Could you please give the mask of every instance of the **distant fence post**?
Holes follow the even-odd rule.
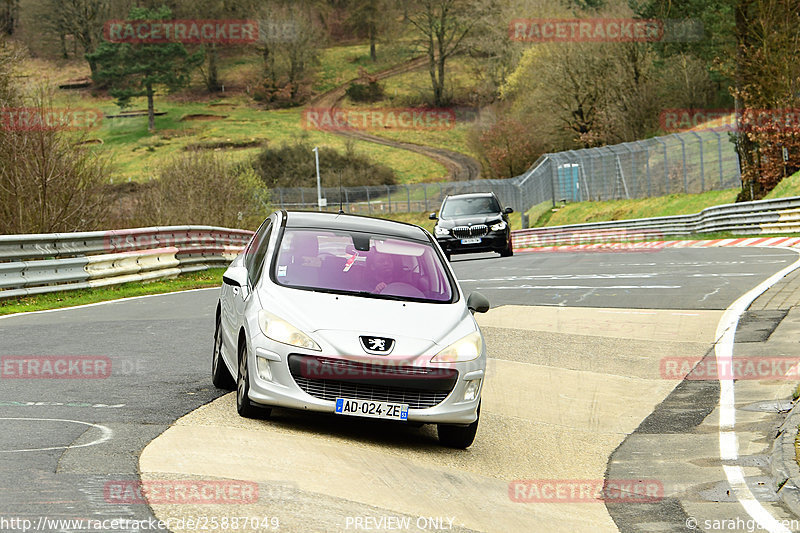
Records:
[[[684,193],[688,193],[687,170],[686,155],[686,151],[685,142],[682,137],[676,134],[672,134],[677,138],[681,144],[682,152],[683,175],[684,189]]]
[[[700,159],[700,168],[701,188],[700,192],[705,192],[704,175],[704,161],[703,140],[701,136],[694,131],[688,132],[692,134],[697,138],[698,142]]]
[[[666,142],[661,139],[662,138],[655,137],[655,140],[660,143],[663,147],[664,163],[664,181],[665,187],[664,194],[671,194],[669,179],[669,167],[668,162],[667,147]]]
[[[646,144],[644,145],[645,151],[645,157],[646,173],[647,185],[648,197],[652,196],[652,185],[650,169],[650,159],[649,148]]]
[[[718,146],[718,164],[719,170],[720,188],[724,187],[723,163],[722,150],[722,138],[720,134],[715,130],[711,130],[717,138]]]

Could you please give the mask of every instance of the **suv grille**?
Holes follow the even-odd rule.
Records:
[[[454,237],[459,238],[482,237],[488,234],[488,227],[485,223],[472,226],[457,226],[452,229],[452,233]]]
[[[382,401],[408,404],[410,408],[419,409],[434,407],[443,401],[453,389],[457,381],[458,373],[453,369],[425,368],[421,367],[373,365],[347,360],[292,354],[289,358],[289,366],[293,379],[303,391],[319,399],[331,401],[341,398]]]

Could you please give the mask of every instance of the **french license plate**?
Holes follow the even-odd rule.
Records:
[[[465,245],[472,244],[480,244],[482,239],[478,237],[479,238],[471,238],[461,239],[461,244]]]
[[[342,398],[336,398],[335,413],[344,415],[387,419],[404,420],[408,420],[408,404]]]

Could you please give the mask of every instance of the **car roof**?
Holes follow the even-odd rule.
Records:
[[[495,196],[493,192],[481,192],[477,193],[470,193],[454,195],[448,195],[445,199],[458,198],[469,198],[488,197]]]
[[[310,228],[365,232],[411,239],[429,241],[424,230],[416,225],[407,223],[356,215],[322,212],[300,211],[283,211],[285,219],[285,226],[291,228]]]

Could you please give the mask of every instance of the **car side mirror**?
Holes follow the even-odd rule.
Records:
[[[510,214],[514,212],[513,208],[509,207],[507,207],[504,209],[504,213],[506,214]]]
[[[430,213],[429,218],[431,220],[438,220],[436,213]]]
[[[490,303],[487,298],[478,292],[472,292],[469,296],[467,302],[467,307],[473,314],[477,312],[479,313],[483,313],[487,312],[490,308]]]
[[[247,268],[240,266],[232,266],[227,269],[223,275],[223,283],[236,287],[246,287],[248,279],[247,276]]]

